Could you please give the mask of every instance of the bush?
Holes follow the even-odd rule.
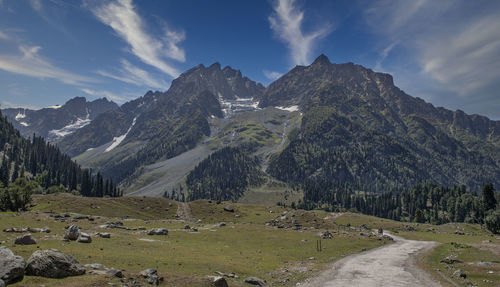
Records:
[[[486,228],[490,231],[495,234],[499,234],[500,232],[500,210],[496,210],[489,213],[488,214],[486,217],[484,223],[485,221]]]

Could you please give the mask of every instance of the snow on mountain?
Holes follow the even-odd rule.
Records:
[[[116,137],[113,138],[112,144],[108,147],[106,148],[104,152],[108,152],[112,150],[116,147],[124,140],[135,124],[136,122],[137,117],[136,116],[133,120],[132,124],[129,128],[126,133],[120,136]]]
[[[296,105],[292,105],[294,106],[285,107],[279,106],[274,107],[281,110],[292,112],[297,111],[298,111],[299,107]]]
[[[89,116],[88,112],[85,119],[79,118],[74,122],[63,127],[64,128],[51,130],[49,132],[49,136],[53,139],[55,139],[63,137],[70,134],[79,129],[82,128],[87,125],[90,124],[91,121],[89,117]]]

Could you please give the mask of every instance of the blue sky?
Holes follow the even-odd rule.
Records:
[[[89,0],[0,0],[0,102],[2,107],[19,106],[38,108],[63,103],[74,96],[84,96],[90,99],[105,97],[120,103],[142,96],[148,90],[166,90],[173,79],[186,70],[201,63],[208,65],[216,61],[240,70],[247,76],[266,85],[296,65],[309,65],[319,54],[324,53],[335,63],[353,62],[394,76],[396,85],[412,96],[418,96],[436,105],[500,119],[500,1],[432,0],[373,0],[331,1],[279,0],[217,1]]]

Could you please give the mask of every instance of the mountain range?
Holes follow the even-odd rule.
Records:
[[[291,190],[300,190],[306,199],[314,201],[328,201],[332,190],[346,188],[359,191],[376,192],[405,189],[423,182],[431,182],[444,185],[463,185],[476,190],[486,182],[500,183],[500,123],[479,115],[468,115],[462,111],[450,111],[408,95],[394,85],[392,76],[351,63],[333,64],[322,54],[310,66],[297,66],[267,87],[244,77],[240,71],[216,63],[208,67],[200,65],[185,72],[173,81],[167,92],[148,92],[142,97],[119,106],[104,99],[73,106],[73,102],[83,103],[81,98],[72,99],[60,108],[36,110],[7,109],[2,111],[26,137],[33,133],[47,137],[84,167],[89,167],[115,179],[129,195],[172,196],[177,193],[188,195],[191,199],[202,198],[242,200],[259,197],[274,198],[273,193],[282,195]],[[65,134],[64,127],[77,124],[79,120],[85,123]]]

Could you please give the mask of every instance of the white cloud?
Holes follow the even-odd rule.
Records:
[[[263,73],[265,77],[271,80],[276,80],[282,76],[284,74],[274,71],[264,70]]]
[[[30,4],[33,9],[39,12],[42,10],[43,6],[42,7],[42,2],[39,0],[30,0]]]
[[[302,26],[304,18],[304,12],[297,7],[294,0],[276,0],[273,7],[275,12],[269,18],[271,28],[279,39],[287,44],[290,51],[293,64],[302,65],[306,65],[310,63],[312,53],[317,41],[324,37],[331,32],[331,25],[321,25],[324,27],[305,33],[302,31],[303,27]]]
[[[119,0],[91,9],[95,16],[103,23],[109,26],[124,40],[130,45],[131,52],[143,62],[156,68],[168,75],[175,77],[179,76],[179,71],[170,64],[166,59],[171,59],[181,62],[185,62],[185,51],[177,45],[185,39],[185,33],[172,31],[165,26],[165,35],[161,40],[148,34],[145,29],[143,21],[137,12],[131,0]]]
[[[135,66],[123,58],[121,61],[122,67],[119,75],[100,70],[96,72],[103,76],[107,77],[127,83],[133,84],[138,86],[142,86],[150,88],[167,89],[168,85],[165,81],[156,79],[146,71],[139,68]]]
[[[431,91],[425,89],[433,86],[433,100],[435,104],[460,108],[470,112],[499,116],[500,106],[498,95],[500,71],[500,5],[498,1],[443,0],[439,1],[424,0],[410,1],[396,1],[380,0],[372,2],[364,12],[368,24],[379,40],[378,46],[387,47],[381,54],[380,63],[385,60],[386,65],[390,65],[387,60],[390,51],[394,48],[393,43],[406,54],[407,63],[415,63],[422,80],[417,81],[410,73],[406,74],[414,79],[402,79],[410,86],[402,87],[425,94]],[[392,69],[397,69],[398,62]]]
[[[0,39],[4,40],[8,40],[9,39],[8,35],[1,31],[0,32]]]
[[[19,46],[19,49],[23,55],[0,55],[0,69],[13,73],[39,78],[48,78],[57,80],[67,84],[78,85],[85,83],[93,82],[94,80],[87,77],[81,76],[61,68],[55,66],[47,60],[40,56],[38,53],[41,47],[37,46]]]
[[[96,90],[85,88],[81,88],[80,90],[85,93],[92,96],[97,97],[105,97],[108,99],[120,104],[137,97],[132,95],[126,96],[118,95],[114,93],[108,91],[100,90]]]

